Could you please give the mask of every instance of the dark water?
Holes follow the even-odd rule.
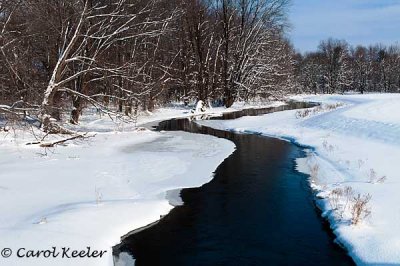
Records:
[[[237,134],[198,126],[186,120],[173,120],[160,123],[160,129],[182,130],[214,135],[232,140],[237,145],[237,150],[219,166],[212,181],[199,188],[183,189],[181,195],[185,204],[174,209],[158,223],[126,238],[113,250],[116,256],[122,252],[127,252],[135,257],[137,265],[186,265],[191,266],[210,265],[353,265],[352,261],[340,247],[333,243],[333,239],[328,226],[320,217],[313,203],[312,193],[307,183],[307,176],[295,170],[295,158],[304,157],[302,149],[290,143],[275,139],[252,135]]]

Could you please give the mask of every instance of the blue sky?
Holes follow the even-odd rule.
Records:
[[[289,18],[292,26],[289,35],[296,49],[302,52],[315,50],[322,39],[326,39],[330,37],[347,40],[352,45],[362,44],[366,45],[378,43],[387,44],[393,44],[400,41],[400,0],[292,0]]]

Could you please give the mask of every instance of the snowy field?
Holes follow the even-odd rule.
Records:
[[[400,94],[369,94],[367,95],[346,95],[294,97],[298,100],[308,100],[322,102],[322,108],[318,108],[316,112],[290,111],[275,113],[257,117],[244,117],[236,120],[224,121],[201,121],[201,123],[212,127],[248,133],[260,133],[264,135],[277,137],[298,143],[309,147],[309,157],[298,160],[298,170],[311,174],[310,182],[318,198],[317,203],[323,211],[323,215],[329,220],[339,243],[345,246],[358,265],[400,265],[400,128]],[[360,221],[354,226],[352,210],[354,199],[359,193],[362,198],[369,194],[371,198],[367,205],[366,212],[362,212]]]

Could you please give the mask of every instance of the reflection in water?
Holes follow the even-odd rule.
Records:
[[[298,147],[290,143],[275,139],[252,135],[237,134],[198,126],[185,119],[162,122],[159,129],[166,130],[182,130],[214,135],[232,140],[237,145],[237,150],[219,166],[212,181],[199,188],[184,189],[181,194],[184,204],[175,208],[159,222],[124,239],[121,244],[113,248],[116,257],[129,253],[135,257],[137,265],[284,265],[352,265],[353,263],[343,250],[334,244],[327,226],[320,218],[314,206],[311,192],[307,183],[307,176],[296,171],[294,159],[304,156],[304,152]]]

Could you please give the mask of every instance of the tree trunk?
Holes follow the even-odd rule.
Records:
[[[56,88],[52,82],[50,82],[50,83],[46,90],[41,107],[40,118],[40,119],[42,123],[42,127],[45,132],[47,132],[51,131],[51,116],[54,99],[54,97],[57,91]]]
[[[60,110],[61,106],[61,94],[60,92],[56,92],[53,98],[53,101],[51,111],[51,117],[59,121],[61,120],[61,114]]]
[[[148,103],[147,110],[151,112],[154,111],[155,105],[155,100],[151,97],[150,96]]]
[[[227,108],[231,107],[233,104],[235,99],[234,98],[229,92],[228,94],[224,96],[224,106]]]
[[[118,112],[122,113],[123,111],[124,101],[122,100],[118,100]]]
[[[132,103],[133,102],[129,101],[125,104],[125,115],[128,116],[132,114]]]
[[[77,125],[79,120],[79,116],[80,116],[82,110],[82,106],[81,101],[82,101],[80,97],[73,97],[73,110],[71,112],[71,116],[70,123],[73,124]]]

